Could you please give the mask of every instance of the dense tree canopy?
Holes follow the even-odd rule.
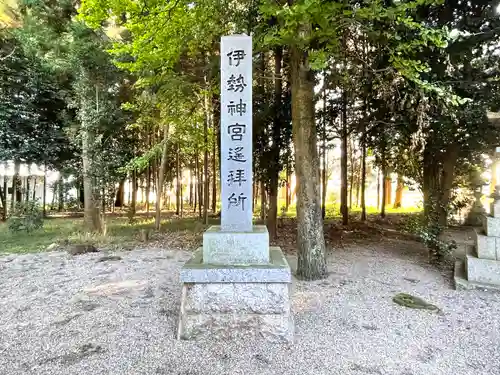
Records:
[[[327,163],[325,150],[338,141],[341,148],[341,211],[345,225],[348,221],[354,186],[361,195],[362,219],[366,218],[365,195],[368,155],[373,155],[385,181],[395,171],[401,183],[414,183],[423,193],[427,226],[438,229],[446,225],[454,190],[499,142],[499,130],[488,121],[487,112],[499,110],[499,52],[500,21],[497,1],[423,0],[383,0],[197,1],[83,0],[77,9],[72,2],[36,0],[10,7],[4,18],[12,20],[2,35],[0,81],[3,106],[0,111],[1,159],[41,162],[58,169],[70,166],[84,188],[86,220],[91,230],[102,230],[102,202],[119,201],[125,179],[131,179],[133,187],[145,185],[147,195],[156,192],[156,228],[160,226],[160,213],[167,189],[177,190],[177,213],[182,214],[179,191],[183,189],[182,172],[188,170],[197,187],[190,186],[190,201],[206,221],[210,207],[216,213],[219,182],[220,103],[219,44],[222,35],[244,33],[254,35],[254,127],[255,193],[261,197],[261,218],[266,219],[271,236],[277,235],[278,187],[289,186],[292,172],[297,176],[297,209],[299,237],[299,274],[308,279],[326,275],[322,219],[325,214]],[[287,188],[285,211],[290,202]],[[382,200],[382,216],[388,203]]]

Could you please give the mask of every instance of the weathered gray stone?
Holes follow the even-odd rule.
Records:
[[[243,83],[252,83],[252,59],[247,57],[252,56],[252,37],[243,35],[222,36],[220,53],[221,91],[220,101],[221,109],[220,145],[221,161],[221,225],[225,231],[252,231],[252,197],[253,193],[252,176],[253,165],[252,150],[252,84],[246,84],[237,89],[233,83],[235,77],[241,77]],[[236,49],[243,52],[246,58],[234,60],[232,54]],[[238,112],[236,106],[242,107]]]
[[[490,204],[490,215],[495,218],[500,218],[500,201],[495,201]]]
[[[470,282],[499,285],[500,285],[500,261],[485,259],[480,259],[476,257],[472,254],[467,254],[466,258],[466,264],[467,280]]]
[[[483,221],[483,227],[484,231],[487,236],[500,237],[500,218],[496,218],[491,216],[484,216]]]
[[[253,226],[252,232],[223,232],[220,226],[211,226],[203,235],[203,262],[215,264],[264,264],[269,263],[269,235],[266,226]]]
[[[230,313],[235,312],[240,313],[275,314],[290,313],[290,307],[289,284],[285,283],[209,283],[207,284],[184,284],[182,307],[182,313],[208,313],[212,312],[225,313]]]
[[[243,339],[251,337],[260,337],[272,342],[293,342],[294,326],[291,314],[242,314],[236,313],[230,314],[208,313],[199,313],[197,314],[184,314],[181,318],[179,326],[178,335],[178,339],[196,339],[200,340],[207,339],[225,340],[230,339]]]
[[[476,250],[478,258],[496,260],[497,258],[497,238],[495,237],[487,236],[476,231],[475,233],[476,237],[475,241],[476,245]]]
[[[201,247],[195,252],[193,257],[184,265],[180,272],[180,280],[184,283],[243,283],[247,282],[254,283],[287,283],[291,282],[291,271],[286,259],[279,247],[270,247],[270,263],[266,264],[242,265],[229,265],[207,264],[203,262],[203,252]]]
[[[464,261],[458,259],[455,263],[454,272],[454,281],[455,289],[460,291],[477,289],[478,290],[496,291],[496,292],[500,291],[500,285],[489,284],[483,283],[474,282],[467,280]]]

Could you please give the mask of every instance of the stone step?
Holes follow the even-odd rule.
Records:
[[[498,285],[500,286],[500,261],[487,259],[483,259],[479,258],[473,254],[469,249],[466,255],[465,262],[465,267],[467,279],[469,282],[489,284]]]
[[[454,283],[455,289],[460,291],[476,289],[481,290],[487,290],[500,291],[500,285],[472,282],[467,279],[465,267],[465,262],[462,260],[458,260],[455,262],[454,273]]]
[[[487,236],[479,229],[475,229],[475,245],[477,257],[481,259],[500,260],[500,238],[497,237]]]

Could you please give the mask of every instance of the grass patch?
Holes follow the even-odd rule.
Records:
[[[26,253],[44,251],[50,245],[54,243],[61,244],[68,240],[70,243],[91,244],[101,248],[131,248],[141,243],[141,230],[147,230],[154,231],[154,217],[148,218],[137,216],[131,223],[127,216],[106,216],[106,234],[94,234],[85,232],[83,218],[65,217],[50,217],[45,220],[43,228],[30,233],[22,232],[12,233],[6,223],[0,223],[0,253]],[[219,224],[219,220],[215,218],[209,218],[209,225],[205,225],[196,217],[178,218],[165,215],[161,224],[160,234],[171,233],[184,234],[182,233],[200,234],[211,225]]]
[[[409,207],[393,208],[392,206],[388,205],[385,210],[387,214],[405,214],[421,212],[423,208],[419,207]],[[340,205],[335,204],[331,203],[326,205],[326,209],[325,216],[330,219],[337,218],[341,217],[340,210]],[[296,218],[296,205],[290,205],[288,211],[285,213],[279,211],[278,216],[292,218]],[[381,213],[379,208],[371,206],[366,207],[366,211],[368,215],[375,215]],[[352,207],[349,211],[350,214],[361,214],[361,207]],[[260,209],[256,210],[257,214],[259,213]]]

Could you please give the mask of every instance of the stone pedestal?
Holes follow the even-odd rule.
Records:
[[[267,230],[265,226],[254,226],[252,232],[222,232],[218,226],[213,226],[204,234],[203,245],[183,267],[180,274],[182,285],[181,307],[178,330],[178,339],[203,339],[208,337],[218,339],[243,338],[251,336],[258,336],[274,342],[289,342],[293,340],[294,328],[290,302],[291,284],[291,270],[280,248],[269,246]]]
[[[484,216],[482,221],[483,225],[481,229],[476,230],[475,237],[475,246],[471,246],[466,250],[465,260],[458,260],[455,265],[455,284],[457,289],[470,289],[474,288],[489,289],[500,289],[500,219],[495,209],[492,216]]]

